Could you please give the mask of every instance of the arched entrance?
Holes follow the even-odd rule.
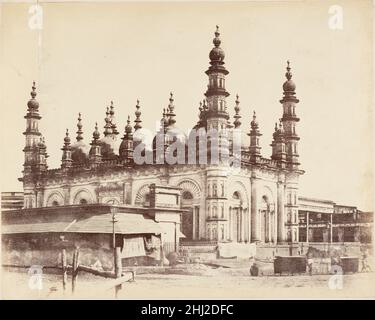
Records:
[[[235,242],[240,242],[241,240],[241,198],[239,192],[235,191],[232,196],[231,203],[231,205],[229,209],[230,227],[230,232],[229,239]]]
[[[184,180],[177,184],[180,189],[181,187],[181,208],[187,210],[181,214],[181,222],[180,229],[184,236],[185,236],[184,240],[198,240],[200,237],[199,230],[200,232],[200,199],[201,191],[199,185],[195,181],[191,180]]]
[[[194,225],[193,224],[193,213],[194,215],[193,208],[193,196],[191,192],[189,191],[183,191],[181,197],[181,205],[183,209],[187,210],[189,211],[181,213],[181,231],[186,238],[184,239],[189,240],[193,240]]]

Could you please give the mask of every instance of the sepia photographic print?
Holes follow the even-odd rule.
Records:
[[[152,2],[108,1],[0,1],[1,63],[0,79],[1,141],[1,299],[22,299],[340,299],[375,298],[374,232],[374,135],[373,2],[364,0]],[[176,309],[161,310],[147,304],[141,314],[173,314]],[[219,312],[231,314],[229,307]]]

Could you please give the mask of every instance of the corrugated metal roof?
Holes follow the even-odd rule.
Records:
[[[38,233],[66,233],[112,233],[113,231],[112,214],[106,213],[107,214],[85,215],[82,216],[78,215],[69,219],[64,218],[64,221],[57,221],[59,216],[49,216],[48,218],[44,217],[43,222],[34,222],[22,220],[17,223],[7,224],[2,224],[2,234]],[[118,213],[115,217],[117,222],[115,224],[115,232],[118,234],[159,234],[163,231],[159,224],[152,219],[144,217],[142,214]]]

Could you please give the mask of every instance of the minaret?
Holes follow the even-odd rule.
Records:
[[[78,120],[77,127],[78,129],[76,133],[77,135],[76,139],[77,141],[78,142],[82,140],[83,140],[83,132],[82,127],[83,129],[82,120],[81,113],[79,113],[78,116]]]
[[[282,124],[280,119],[279,127],[276,122],[275,125],[275,130],[273,134],[273,140],[271,144],[272,150],[272,154],[271,159],[279,161],[279,165],[282,169],[286,167],[286,158],[285,145],[284,132]]]
[[[100,141],[99,142],[100,137],[100,133],[98,130],[98,126],[96,122],[95,126],[95,130],[93,133],[93,139],[91,143],[90,144],[91,146],[89,154],[89,161],[91,166],[95,167],[101,163],[101,157],[102,159]]]
[[[207,130],[217,130],[219,137],[218,136],[219,158],[221,154],[227,153],[228,143],[228,137],[226,136],[226,132],[229,116],[226,105],[226,99],[229,95],[225,88],[225,76],[229,73],[224,66],[225,53],[220,47],[221,42],[220,38],[219,27],[216,26],[215,38],[213,40],[214,47],[210,52],[209,56],[210,60],[210,66],[206,72],[209,79],[208,87],[205,95],[207,99],[207,111],[206,115],[207,123]],[[216,152],[215,150],[211,150],[212,152]],[[212,161],[212,155],[211,157],[211,163]],[[210,147],[211,149],[211,142]]]
[[[64,145],[61,150],[63,151],[62,159],[62,163],[61,166],[63,169],[67,169],[71,167],[73,161],[71,155],[71,142],[68,129],[66,129],[66,135],[64,139]]]
[[[253,115],[253,119],[251,122],[251,129],[249,134],[248,132],[248,136],[250,136],[250,145],[249,149],[250,155],[250,162],[255,163],[259,162],[260,158],[261,158],[260,151],[261,148],[259,144],[259,137],[263,135],[260,133],[259,128],[258,122],[256,119],[256,114],[254,110]]]
[[[300,101],[296,98],[295,93],[296,86],[291,78],[292,78],[292,75],[289,61],[287,61],[287,66],[285,75],[287,79],[283,85],[283,97],[280,101],[283,107],[283,115],[281,119],[282,124],[284,131],[285,142],[286,148],[286,155],[287,167],[291,169],[298,169],[299,163],[299,158],[297,146],[300,139],[296,132],[296,125],[299,119],[296,115],[295,110],[296,104]]]
[[[118,133],[115,117],[114,115],[115,111],[114,113],[114,108],[113,101],[111,101],[110,109],[109,113],[110,115],[110,119],[112,131],[112,134],[115,136],[119,134],[119,131]]]
[[[24,175],[30,174],[35,168],[38,158],[39,150],[38,146],[40,141],[41,135],[38,129],[39,121],[42,118],[39,114],[39,104],[35,97],[37,96],[35,82],[33,82],[31,94],[31,99],[27,102],[28,111],[24,118],[26,119],[26,129],[24,133],[25,137],[25,147],[23,151],[25,155],[24,162]]]
[[[120,146],[119,153],[120,159],[124,161],[125,164],[128,164],[132,162],[133,158],[133,132],[132,134],[133,129],[131,125],[130,116],[128,116],[127,123],[125,127],[125,133],[123,138],[121,139],[123,140]]]

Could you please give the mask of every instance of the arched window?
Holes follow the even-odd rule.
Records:
[[[86,205],[88,203],[86,199],[80,199],[79,204],[82,205]]]
[[[52,207],[54,207],[59,206],[59,205],[58,201],[54,200],[52,203]]]
[[[217,185],[215,182],[213,185],[213,195],[214,197],[217,196]]]
[[[217,217],[217,208],[215,205],[213,208],[213,217]]]

